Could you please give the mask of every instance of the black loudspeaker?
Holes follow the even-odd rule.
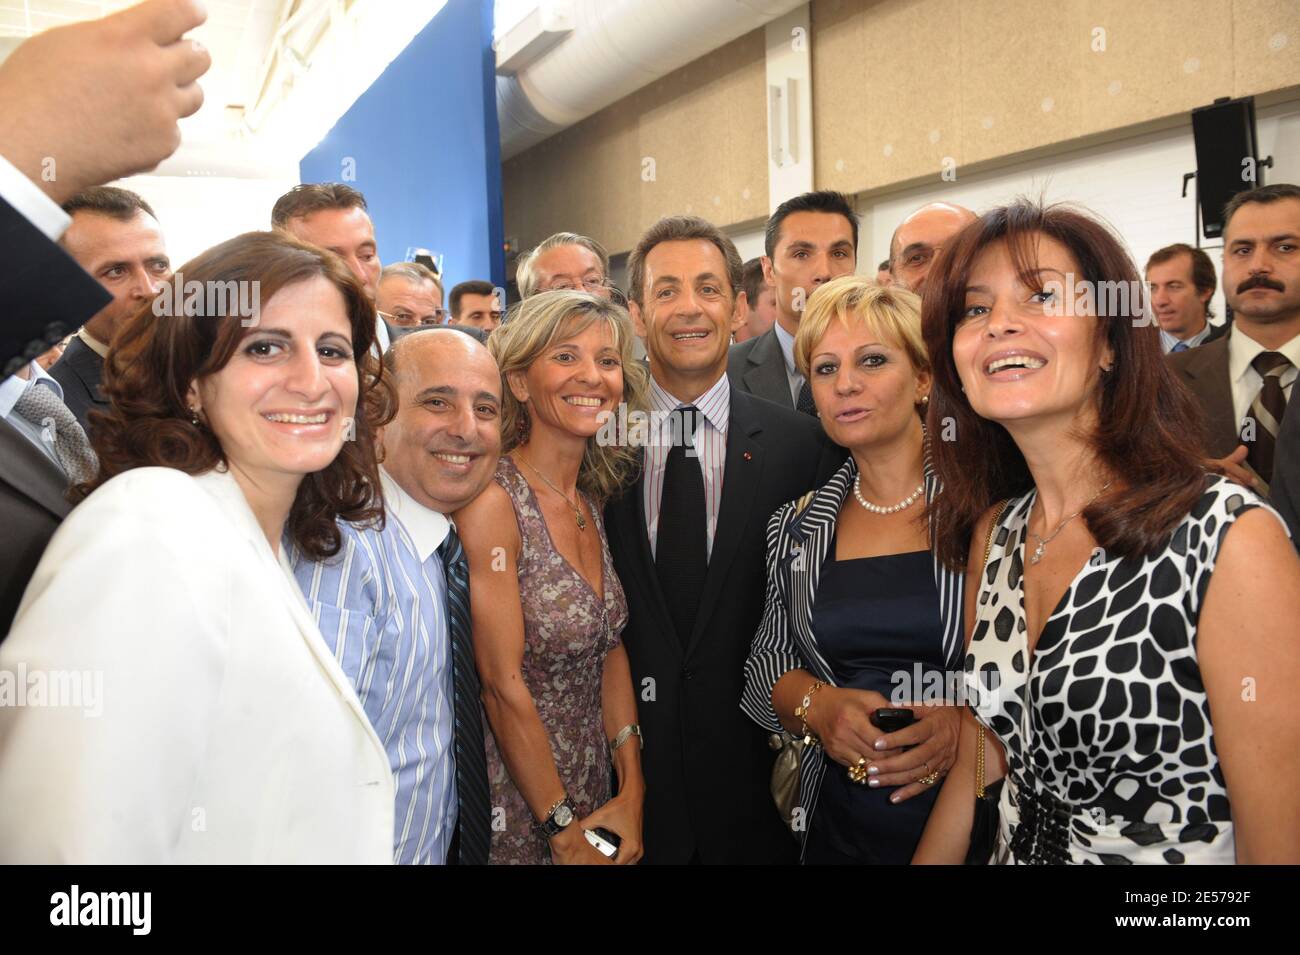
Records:
[[[1220,99],[1212,105],[1192,110],[1192,123],[1197,169],[1196,179],[1204,237],[1211,238],[1222,236],[1224,207],[1238,193],[1264,185],[1262,164],[1257,161],[1258,156],[1255,113],[1253,96],[1234,100]]]

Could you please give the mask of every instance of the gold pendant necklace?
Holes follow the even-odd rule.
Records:
[[[536,474],[573,509],[577,526],[580,531],[585,531],[587,522],[578,504],[572,501],[541,472],[519,453],[518,458]]]

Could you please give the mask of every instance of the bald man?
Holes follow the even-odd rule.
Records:
[[[961,206],[945,202],[934,202],[921,207],[905,218],[895,231],[890,246],[890,272],[894,283],[904,286],[917,293],[929,274],[933,263],[947,242],[977,217],[972,211]]]
[[[478,682],[468,627],[468,575],[458,538],[447,517],[478,495],[492,478],[500,452],[501,377],[494,359],[476,339],[451,329],[427,329],[401,337],[384,355],[385,369],[394,376],[399,402],[398,414],[379,434],[385,458],[380,473],[387,519],[382,529],[339,523],[343,543],[338,557],[318,564],[294,555],[294,571],[324,638],[345,671],[386,750],[397,785],[393,860],[399,863],[487,863],[491,819]]]

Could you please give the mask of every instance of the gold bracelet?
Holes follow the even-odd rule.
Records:
[[[800,735],[804,738],[805,745],[818,745],[819,741],[810,731],[807,722],[807,718],[814,694],[820,689],[827,685],[824,681],[816,680],[810,687],[804,696],[800,705],[795,708],[794,716],[801,721]]]

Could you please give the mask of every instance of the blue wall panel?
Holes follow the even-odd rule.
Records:
[[[338,122],[317,147],[300,160],[301,182],[344,181],[366,194],[383,264],[403,260],[409,247],[423,247],[444,255],[445,289],[468,278],[487,279],[504,286],[501,168],[495,92],[495,57],[491,47],[493,4],[488,0],[450,0]]]

